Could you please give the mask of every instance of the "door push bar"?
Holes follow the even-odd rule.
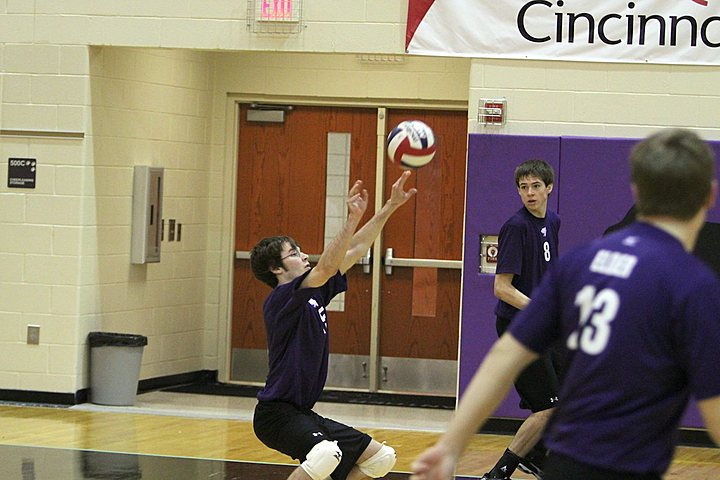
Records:
[[[363,273],[369,274],[371,266],[371,249],[368,249],[367,254],[356,261],[356,265],[363,265]],[[250,260],[250,251],[235,251],[235,260]],[[319,260],[320,256],[319,254],[308,254],[308,259],[311,263],[315,263]]]
[[[460,260],[423,259],[407,258],[399,258],[393,257],[393,248],[387,248],[385,252],[384,262],[386,275],[392,275],[392,267],[426,267],[433,268],[456,269],[462,269],[462,261]]]

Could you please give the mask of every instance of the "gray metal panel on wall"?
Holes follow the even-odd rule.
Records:
[[[266,349],[254,349],[232,348],[232,367],[230,381],[247,382],[259,382],[264,383],[266,379],[268,371],[268,355]]]
[[[379,386],[380,390],[385,390],[397,392],[419,392],[438,395],[455,396],[457,389],[457,362],[452,360],[415,359],[395,357],[381,357],[380,370],[381,376]]]
[[[381,390],[422,392],[432,394],[454,396],[456,392],[457,362],[454,361],[381,357],[381,367],[382,377],[379,382]],[[369,356],[330,354],[328,376],[325,389],[344,388],[369,391]],[[237,348],[232,351],[233,358],[231,380],[235,382],[264,383],[268,372],[267,361],[267,351],[260,349],[241,349]]]
[[[338,354],[331,354],[329,359],[328,372],[328,376],[325,388],[346,388],[368,390],[369,386],[369,356]]]
[[[369,358],[365,356],[331,354],[329,360],[328,377],[325,388],[339,388],[368,389],[368,368]],[[250,349],[234,348],[232,352],[232,369],[230,381],[236,382],[265,383],[268,371],[268,360],[267,349]]]

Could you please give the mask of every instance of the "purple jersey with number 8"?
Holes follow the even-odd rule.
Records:
[[[532,215],[524,206],[507,220],[499,232],[498,255],[498,262],[496,268],[496,274],[506,273],[513,274],[512,285],[518,290],[527,296],[533,299],[532,290],[538,286],[542,277],[550,265],[557,260],[560,223],[560,217],[548,209],[545,218],[538,218]],[[511,320],[519,310],[502,300],[498,300],[495,310],[495,315]]]

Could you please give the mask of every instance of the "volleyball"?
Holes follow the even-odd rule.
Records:
[[[390,159],[394,162],[405,167],[414,168],[419,168],[429,163],[434,157],[436,150],[436,146],[434,134],[431,128],[423,122],[418,120],[402,121],[388,134],[387,143],[387,152]]]

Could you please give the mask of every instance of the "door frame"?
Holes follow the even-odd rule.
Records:
[[[223,175],[221,225],[219,294],[217,317],[217,337],[216,342],[218,381],[225,383],[239,383],[230,381],[232,352],[231,340],[233,289],[235,253],[235,230],[238,157],[239,105],[243,103],[262,103],[282,105],[296,105],[334,107],[360,107],[376,109],[378,117],[376,168],[376,192],[384,192],[384,156],[387,109],[454,110],[469,112],[469,103],[461,101],[424,100],[426,101],[340,98],[238,94],[227,93],[225,104],[225,151],[222,171]],[[379,345],[378,339],[379,317],[380,275],[382,271],[382,233],[373,245],[372,268],[371,342],[369,363],[370,391],[377,391],[379,374]],[[384,200],[381,195],[376,195],[374,209],[378,212]]]

